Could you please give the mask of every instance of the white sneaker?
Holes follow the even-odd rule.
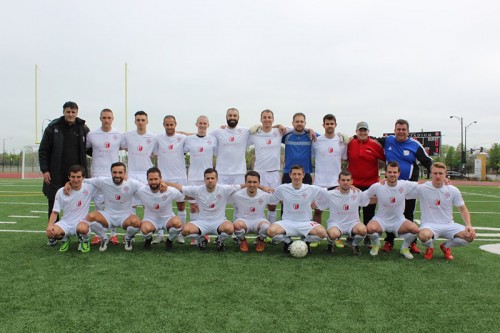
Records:
[[[412,259],[414,258],[412,254],[410,253],[410,249],[408,248],[403,248],[405,249],[401,249],[400,252],[406,259]]]
[[[99,246],[99,251],[102,252],[106,251],[108,246],[109,240],[108,238],[104,238],[106,239],[101,239],[100,248]]]
[[[152,243],[155,244],[159,244],[163,242],[164,240],[164,239],[163,235],[159,234],[158,233],[154,239],[153,239]]]
[[[184,244],[185,242],[184,238],[180,233],[177,237],[177,240],[178,244]]]

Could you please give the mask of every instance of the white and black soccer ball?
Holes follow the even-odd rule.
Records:
[[[306,243],[304,241],[298,240],[298,241],[293,241],[289,248],[290,253],[293,257],[300,258],[305,257],[308,253],[308,247]]]

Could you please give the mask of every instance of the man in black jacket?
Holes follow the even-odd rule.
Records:
[[[48,200],[48,216],[50,216],[54,203],[55,195],[58,189],[62,187],[68,180],[67,176],[69,167],[76,164],[82,165],[85,169],[86,177],[88,177],[88,171],[86,157],[86,136],[90,129],[85,124],[85,120],[78,118],[78,107],[76,103],[72,102],[66,102],[63,106],[63,116],[52,121],[45,130],[39,148],[39,162],[44,181],[43,186],[43,192]],[[49,240],[48,245],[55,245],[57,240]]]

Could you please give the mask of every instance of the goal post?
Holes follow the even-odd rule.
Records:
[[[29,145],[27,146],[23,146],[22,153],[22,158],[21,179],[36,179],[43,178],[42,172],[40,170],[38,151],[38,145]]]

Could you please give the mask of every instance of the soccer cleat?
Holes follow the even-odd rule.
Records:
[[[409,248],[410,252],[414,254],[421,254],[421,250],[417,247],[416,243],[412,243]]]
[[[119,241],[118,237],[115,235],[114,235],[110,237],[109,240],[113,245],[119,245],[120,242]]]
[[[314,248],[319,246],[320,242],[318,241],[314,242],[307,243],[309,244],[309,247],[313,247]]]
[[[273,242],[271,237],[266,237],[264,240],[265,243],[270,244]]]
[[[164,241],[163,235],[159,234],[158,233],[152,242],[154,244],[159,244]]]
[[[220,252],[224,252],[225,250],[225,245],[221,240],[220,242],[219,237],[217,237],[215,242],[217,251]]]
[[[290,248],[289,250],[291,243],[292,245],[292,241],[289,243],[283,242],[283,253],[289,254],[290,252]]]
[[[239,245],[240,243],[240,241],[238,237],[234,236],[233,235],[232,241],[233,239],[233,243],[236,245]]]
[[[81,237],[78,237],[78,251],[81,251],[82,249],[82,241],[83,241]]]
[[[335,239],[335,246],[338,248],[344,248],[344,244],[341,239],[337,239],[336,241]]]
[[[198,243],[197,239],[192,239],[190,245],[193,246],[197,246],[198,244]]]
[[[103,239],[101,239],[101,241],[99,249],[100,252],[103,252],[107,250],[108,242],[109,244],[109,239],[107,238]]]
[[[183,234],[179,234],[177,237],[177,243],[180,244],[185,244],[185,241],[183,236],[181,235]]]
[[[92,240],[91,243],[91,245],[97,245],[101,243],[101,238],[97,235],[95,235]]]
[[[207,252],[207,241],[205,238],[200,241],[198,241],[198,247],[201,252]]]
[[[210,236],[209,235],[205,235],[204,238],[206,239],[207,243],[210,243]]]
[[[311,244],[310,242],[306,242],[306,243],[308,250],[307,254],[311,254],[312,252],[311,247],[310,243]]]
[[[387,241],[383,244],[385,245],[381,248],[379,249],[387,253],[391,252],[393,248],[394,245]],[[377,251],[378,253],[378,250]]]
[[[377,256],[380,248],[380,245],[372,245],[372,247],[370,251],[370,255],[375,256]]]
[[[167,237],[165,243],[165,250],[168,251],[172,250],[173,248],[173,241],[171,240]]]
[[[59,252],[64,252],[68,251],[70,242],[69,238],[67,241],[63,241],[61,247],[59,248]]]
[[[434,248],[432,248],[428,247],[424,255],[424,259],[431,260],[433,257]]]
[[[410,253],[410,249],[408,248],[403,248],[405,249],[401,249],[400,252],[406,259],[413,259],[413,255]]]
[[[55,246],[57,244],[57,240],[55,239],[49,239],[47,243],[47,246]]]
[[[81,244],[81,252],[84,253],[88,253],[90,250],[90,242],[88,241],[83,241],[79,244]]]
[[[447,260],[453,260],[454,258],[451,252],[451,248],[446,248],[444,245],[444,243],[441,243],[440,248],[443,252],[444,254],[444,258]]]
[[[264,251],[265,247],[265,241],[263,240],[259,237],[257,237],[257,239],[256,252],[260,252]]]
[[[133,238],[129,238],[131,239],[125,239],[125,250],[129,251],[132,250],[133,247],[132,246]]]
[[[328,242],[327,248],[326,251],[328,254],[332,254],[335,253],[335,248],[333,243]]]
[[[150,250],[152,245],[152,238],[150,237],[151,238],[146,238],[144,241],[144,250]]]
[[[246,239],[246,238],[242,240],[240,240],[240,246],[239,248],[241,252],[248,252],[249,248],[248,247],[248,243]]]
[[[352,246],[353,255],[358,256],[362,255],[361,254],[360,248],[357,244],[356,246]]]

